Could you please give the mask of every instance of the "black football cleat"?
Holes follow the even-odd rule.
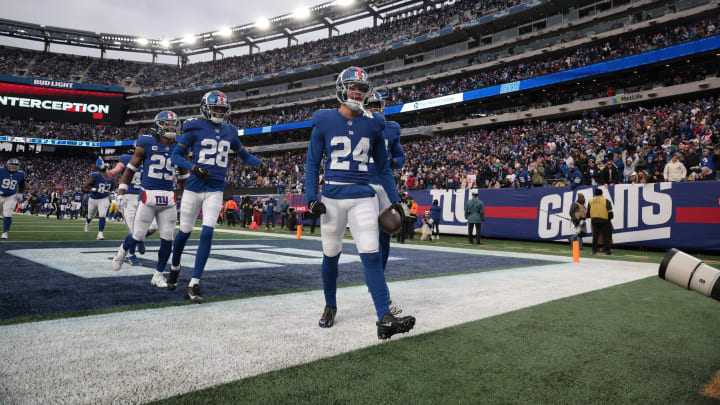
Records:
[[[336,307],[329,306],[325,306],[324,311],[319,321],[319,326],[322,328],[331,328],[334,324],[334,319],[337,311]]]
[[[376,322],[378,337],[381,340],[389,339],[393,335],[400,333],[405,333],[411,330],[415,324],[415,317],[411,316],[399,317],[394,316],[391,312],[383,316],[382,322]]]
[[[185,299],[190,299],[192,302],[197,303],[202,303],[203,301],[199,284],[197,284],[192,287],[187,287],[185,295]]]
[[[180,273],[179,268],[176,272],[171,269],[168,280],[167,281],[167,286],[168,290],[173,291],[176,289],[178,283],[179,273]]]

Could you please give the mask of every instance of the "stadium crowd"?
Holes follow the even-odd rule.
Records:
[[[402,143],[408,160],[406,165],[395,173],[399,190],[472,188],[537,187],[555,185],[577,186],[595,184],[647,183],[666,181],[699,181],[720,179],[720,98],[710,97],[687,102],[680,102],[648,108],[623,109],[611,114],[588,113],[577,119],[550,121],[531,121],[495,129],[482,129],[450,136],[435,137]],[[245,188],[276,187],[279,192],[299,193],[303,191],[305,171],[305,151],[295,151],[263,156],[263,166],[258,170],[231,159],[226,181],[232,186]],[[28,174],[28,190],[49,193],[60,185],[65,191],[81,186],[93,169],[94,156],[21,155],[22,167]],[[2,153],[0,157],[3,161],[17,155]]]
[[[55,79],[72,79],[87,72],[83,81],[98,84],[120,84],[127,78],[135,78],[135,83],[146,91],[171,88],[176,89],[253,77],[323,62],[336,58],[360,53],[368,50],[382,48],[388,44],[435,32],[451,24],[458,23],[520,4],[522,0],[458,0],[452,4],[402,18],[396,16],[377,26],[356,31],[330,38],[313,41],[286,48],[278,48],[255,54],[232,57],[212,62],[198,62],[179,67],[168,65],[149,65],[118,60],[103,60],[60,54],[31,53],[36,59],[30,68],[32,76]],[[25,68],[29,60],[13,58],[16,51],[6,48],[0,48],[0,60],[7,60],[6,64],[0,62],[0,74],[13,74],[15,68]]]
[[[397,172],[399,189],[534,187],[559,184],[574,186],[596,184],[642,183],[684,180],[719,180],[720,158],[720,100],[712,97],[684,103],[678,102],[648,109],[640,107],[606,115],[596,113],[584,114],[581,119],[554,121],[532,121],[504,128],[488,130],[484,129],[447,137],[439,137],[403,143],[407,161],[402,171]],[[228,183],[238,187],[251,187],[283,185],[287,190],[303,189],[305,153],[285,153],[271,158],[260,173],[244,167],[229,170]],[[682,169],[672,161],[675,154]],[[682,175],[670,178],[676,171]]]
[[[554,73],[637,54],[711,36],[717,35],[720,24],[720,17],[708,20],[665,28],[658,32],[633,35],[630,39],[619,38],[594,47],[576,48],[563,55],[545,58],[540,60],[513,64],[502,68],[439,80],[405,86],[389,87],[381,92],[385,97],[388,106],[418,101],[487,87]],[[309,120],[315,110],[323,108],[334,108],[334,102],[323,102],[318,104],[287,107],[266,112],[251,112],[232,115],[231,122],[240,128],[251,128]],[[173,110],[181,116],[198,115],[197,107]],[[141,114],[134,114],[130,116],[136,120],[154,118],[155,111]],[[385,85],[402,81],[397,77],[385,79]],[[479,63],[474,57],[468,60],[469,66]]]
[[[50,154],[29,154],[21,155],[2,152],[0,156],[0,161],[4,162],[13,156],[21,160],[21,168],[26,174],[26,193],[35,193],[46,196],[60,188],[64,192],[71,191],[78,187],[82,188],[94,169],[94,162],[97,156],[90,153],[69,156]]]

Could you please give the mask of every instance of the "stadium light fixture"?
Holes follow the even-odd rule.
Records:
[[[306,7],[302,7],[297,9],[293,12],[293,17],[297,19],[305,19],[309,17],[311,13],[310,9]]]
[[[270,27],[270,23],[268,19],[264,18],[261,18],[257,20],[255,24],[255,27],[262,30],[268,29]]]
[[[232,35],[232,32],[230,28],[228,27],[221,27],[216,33],[216,34],[224,37],[228,37]]]
[[[349,6],[353,4],[354,0],[336,0],[335,4],[342,7],[346,7]]]
[[[169,48],[170,44],[171,43],[167,40],[163,40],[161,41],[160,42],[160,43],[163,47],[168,48]]]
[[[139,45],[144,46],[146,46],[148,43],[149,42],[147,38],[137,38],[136,41]]]
[[[194,35],[187,35],[183,38],[183,42],[186,44],[191,44],[195,43],[196,39]]]

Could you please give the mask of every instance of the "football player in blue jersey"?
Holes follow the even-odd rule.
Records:
[[[106,216],[110,203],[109,194],[113,186],[114,180],[105,180],[100,172],[93,172],[83,188],[90,193],[88,204],[88,209],[86,221],[84,228],[85,232],[89,232],[89,227],[93,218],[97,213],[99,220],[99,230],[97,236],[97,240],[104,240],[103,233],[106,221]]]
[[[394,121],[386,121],[386,125],[383,133],[389,161],[388,162],[391,169],[399,169],[403,167],[406,161],[405,155],[400,143],[400,137],[401,129],[399,124]],[[369,166],[370,178],[370,184],[375,189],[378,200],[379,208],[379,212],[391,206],[391,204],[381,184],[379,174],[372,158],[371,157]],[[367,110],[384,115],[385,101],[379,92],[373,91],[367,100],[365,106]],[[379,241],[382,258],[383,271],[385,271],[389,255],[390,242],[391,236],[380,229]]]
[[[79,188],[75,188],[75,189],[71,197],[71,219],[78,219],[79,213],[82,203],[83,194]]]
[[[25,190],[25,173],[19,170],[20,162],[17,158],[12,158],[7,161],[5,167],[0,168],[0,211],[3,216],[3,226],[2,239],[8,239],[8,236],[12,221],[12,216],[17,204],[22,201],[22,194]]]
[[[60,198],[60,218],[64,218],[66,214],[68,204],[70,200],[69,195],[67,194],[62,194]]]
[[[197,303],[203,302],[199,282],[210,252],[214,228],[223,205],[224,182],[228,166],[229,154],[231,150],[237,152],[239,158],[251,166],[257,166],[261,161],[243,148],[238,137],[238,129],[233,125],[224,123],[230,113],[231,106],[225,94],[214,89],[203,96],[200,105],[202,119],[189,119],[183,123],[183,138],[177,143],[172,155],[172,163],[191,172],[181,198],[180,219],[180,229],[174,241],[170,275],[168,281],[168,289],[175,290],[180,269],[180,261],[183,250],[192,230],[199,212],[203,211],[203,220],[201,233],[191,280],[185,294],[185,298]],[[192,162],[186,159],[187,152],[192,152]]]
[[[113,265],[114,270],[120,269],[130,249],[143,241],[153,221],[157,221],[161,240],[156,271],[151,280],[151,284],[157,287],[166,288],[168,283],[163,274],[172,250],[173,236],[177,214],[175,192],[175,176],[177,167],[172,162],[171,156],[176,145],[175,140],[179,127],[179,121],[177,115],[171,111],[162,111],[155,116],[155,136],[140,135],[135,151],[121,179],[118,189],[118,202],[123,201],[138,170],[142,165],[141,186],[141,200],[134,215],[133,233],[127,236],[114,258]],[[177,182],[182,187],[189,175],[186,170],[182,169]]]
[[[320,327],[332,327],[337,309],[336,292],[338,265],[345,230],[348,224],[364,267],[365,279],[374,303],[378,321],[376,325],[379,339],[386,339],[395,334],[408,332],[416,324],[413,316],[397,317],[390,310],[390,294],[384,275],[378,239],[378,203],[375,190],[370,184],[369,160],[371,156],[376,164],[377,177],[392,204],[399,204],[399,198],[388,160],[383,131],[386,125],[383,115],[363,110],[372,89],[367,72],[357,67],[350,67],[341,72],[336,81],[336,96],[341,105],[338,110],[317,110],[312,117],[313,128],[306,163],[306,200],[310,212],[321,217],[321,236],[323,252],[322,276],[325,295],[326,306],[319,322]],[[318,200],[317,191],[319,168],[324,157],[326,158],[322,201]]]
[[[128,230],[128,235],[133,235],[134,220],[140,199],[141,178],[143,171],[142,161],[139,167],[138,165],[132,179],[122,198],[119,192],[116,201],[116,207],[118,211],[122,216]],[[136,142],[132,147],[119,157],[116,165],[111,169],[107,171],[107,166],[101,156],[97,159],[96,164],[105,179],[109,180],[123,175],[127,166],[135,153]],[[136,249],[140,254],[144,254],[146,249],[144,241],[132,246],[127,257],[128,261],[134,266],[139,266],[140,262],[135,253]],[[145,237],[146,238],[153,234],[157,229],[157,224],[154,219]],[[170,112],[176,120],[178,118],[174,113]]]

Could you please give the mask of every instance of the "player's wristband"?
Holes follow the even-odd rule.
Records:
[[[134,172],[138,171],[137,170],[137,168],[133,165],[129,163],[126,166],[126,167]]]
[[[190,174],[191,173],[185,173],[187,174],[183,174],[178,176],[178,180],[184,180],[189,178]]]
[[[119,190],[123,190],[127,191],[129,187],[129,185],[127,184],[120,184],[118,187]]]

